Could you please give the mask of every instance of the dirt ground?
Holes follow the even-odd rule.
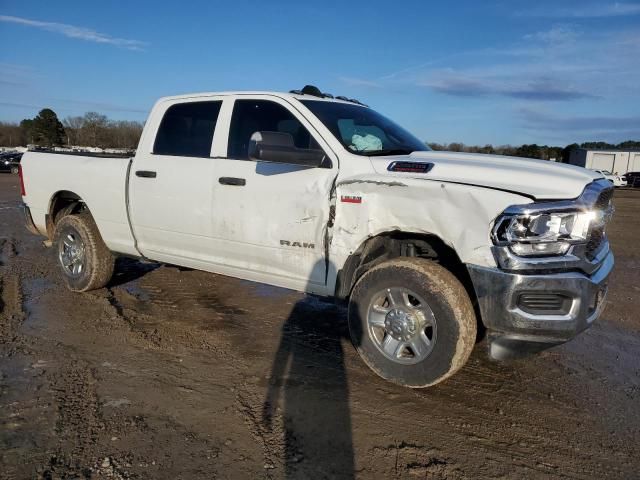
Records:
[[[121,259],[110,287],[87,294],[72,294],[62,286],[51,251],[23,228],[17,177],[0,174],[0,479],[114,478],[188,479],[205,478],[447,478],[640,478],[640,320],[637,313],[640,287],[640,191],[618,191],[615,196],[616,216],[609,230],[617,262],[604,316],[589,330],[571,342],[526,359],[499,364],[486,359],[486,346],[479,344],[466,367],[443,384],[423,391],[397,387],[378,378],[361,362],[348,340],[344,310],[298,293],[206,273]]]

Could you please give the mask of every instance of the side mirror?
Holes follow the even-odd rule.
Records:
[[[312,167],[318,167],[322,166],[326,156],[322,150],[314,149],[302,149],[295,146],[293,137],[290,133],[262,131],[257,131],[251,136],[248,151],[248,155],[251,160],[258,161],[300,165]]]

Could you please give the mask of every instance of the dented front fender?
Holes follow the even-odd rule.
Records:
[[[490,230],[495,219],[508,205],[531,202],[529,198],[516,194],[484,187],[404,177],[389,181],[388,177],[374,175],[356,179],[348,179],[337,184],[336,191],[336,216],[330,250],[333,259],[340,265],[368,239],[385,232],[398,231],[409,233],[428,234],[437,236],[446,244],[455,250],[462,262],[490,267],[496,266],[491,249]]]

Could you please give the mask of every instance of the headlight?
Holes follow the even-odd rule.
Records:
[[[602,212],[590,211],[574,211],[572,212],[541,212],[533,214],[504,215],[498,218],[493,229],[493,241],[499,245],[508,245],[514,254],[525,257],[563,255],[567,253],[573,243],[587,242],[590,226],[596,222],[599,223],[604,222],[604,218],[598,218]]]

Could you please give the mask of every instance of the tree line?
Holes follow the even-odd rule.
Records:
[[[584,142],[580,144],[576,143],[571,144],[564,147],[530,144],[526,144],[518,146],[505,145],[499,146],[494,146],[490,144],[483,146],[471,146],[460,143],[439,144],[437,143],[427,143],[434,150],[442,150],[459,152],[492,154],[548,160],[556,159],[554,161],[568,163],[571,151],[578,148],[583,148],[596,150],[619,149],[640,149],[640,141],[629,140],[618,144],[612,144],[605,142]]]
[[[46,108],[39,112],[37,116],[31,119],[24,119],[20,123],[0,122],[0,146],[13,147],[31,144],[48,147],[64,145],[75,146],[132,149],[136,149],[143,127],[143,123],[135,121],[112,120],[105,115],[95,112],[88,112],[81,116],[68,116],[61,122],[53,110]],[[434,150],[443,150],[461,152],[493,154],[549,160],[553,159],[567,163],[572,150],[577,148],[598,149],[640,149],[640,141],[629,140],[618,144],[612,144],[604,142],[585,142],[580,144],[574,143],[564,147],[530,144],[515,146],[508,145],[496,146],[489,144],[482,146],[471,146],[460,143],[441,144],[437,143],[427,143]]]
[[[0,122],[0,146],[13,147],[19,146],[34,145],[49,147],[66,145],[73,146],[132,149],[136,149],[143,127],[143,123],[135,121],[115,120],[110,119],[105,115],[95,112],[88,112],[81,116],[70,116],[60,121],[53,109],[44,108],[33,119],[24,119],[20,123]]]

